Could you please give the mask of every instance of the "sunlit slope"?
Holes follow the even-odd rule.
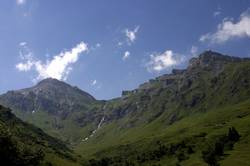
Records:
[[[245,164],[249,162],[250,157],[248,154],[249,127],[250,121],[249,117],[250,109],[250,64],[249,60],[235,59],[225,56],[216,55],[212,52],[206,52],[191,63],[187,70],[179,70],[172,74],[160,77],[145,84],[135,91],[127,92],[123,97],[108,102],[105,106],[105,112],[106,120],[95,136],[76,147],[76,151],[83,155],[89,159],[93,158],[97,160],[90,160],[90,165],[101,164],[108,162],[109,165],[116,165],[120,163],[126,163],[132,165],[150,165],[154,164],[169,165],[174,165],[178,164],[185,165],[206,165],[206,157],[222,165],[239,161],[237,157],[242,156],[239,163]],[[229,130],[233,127],[241,136],[238,141],[233,141],[228,138]],[[223,146],[223,154],[212,154],[215,144],[220,144],[224,142]]]

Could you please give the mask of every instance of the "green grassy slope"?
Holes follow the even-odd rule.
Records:
[[[64,143],[44,133],[42,130],[24,122],[14,116],[9,109],[0,106],[0,162],[9,165],[26,166],[49,165],[58,165],[58,161],[66,164],[63,165],[77,165],[77,158],[70,149],[65,146]]]
[[[35,125],[42,129],[47,133],[52,136],[64,141],[70,145],[75,145],[79,143],[84,138],[90,134],[96,127],[103,114],[100,110],[102,105],[97,103],[98,104],[94,104],[87,109],[85,109],[82,111],[73,111],[68,114],[66,118],[56,115],[54,115],[42,110],[37,111],[34,113],[29,112],[25,112],[18,110],[13,111],[14,114],[18,117],[25,121]]]
[[[250,137],[249,138],[250,130],[250,100],[248,100],[232,106],[228,106],[204,113],[197,113],[183,119],[169,126],[163,127],[160,119],[145,126],[119,131],[119,133],[115,133],[114,129],[110,128],[113,126],[107,126],[100,131],[90,142],[82,144],[82,146],[77,148],[77,151],[82,154],[86,154],[87,158],[94,158],[98,159],[107,157],[112,158],[121,158],[122,161],[129,161],[137,165],[148,165],[151,163],[165,165],[168,163],[173,163],[171,165],[176,165],[176,163],[183,165],[206,165],[202,158],[201,153],[205,148],[207,144],[210,144],[218,138],[228,134],[228,128],[234,126],[241,136],[239,141],[236,142],[232,150],[225,150],[225,154],[221,158],[220,165],[235,165],[236,163],[243,166],[250,162],[250,143],[249,145]],[[183,141],[186,148],[180,148],[178,151],[171,154],[165,154],[159,157],[152,157],[159,148],[159,143],[166,146],[182,144]],[[178,153],[183,152],[186,157],[186,159],[182,161],[178,161]],[[142,163],[138,162],[138,157],[145,155],[146,153],[146,162]],[[194,153],[188,154],[186,147],[192,147]],[[103,136],[104,133],[110,133],[104,137]],[[87,156],[91,153],[93,156]]]

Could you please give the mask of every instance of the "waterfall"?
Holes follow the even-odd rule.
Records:
[[[92,131],[92,132],[89,136],[84,138],[85,139],[82,139],[83,142],[88,140],[89,138],[93,137],[96,132],[100,129],[105,119],[105,116],[103,116],[96,129]]]

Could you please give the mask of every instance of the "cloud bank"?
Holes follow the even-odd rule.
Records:
[[[200,37],[200,41],[204,42],[205,41],[209,41],[210,43],[214,43],[218,44],[219,43],[223,43],[229,40],[236,38],[250,37],[250,10],[245,11],[247,12],[242,13],[238,21],[234,23],[232,19],[224,19],[222,23],[218,25],[217,30],[215,33],[208,33]]]
[[[87,43],[81,42],[69,51],[64,51],[59,54],[54,56],[51,60],[47,60],[45,64],[40,60],[35,60],[32,54],[32,52],[28,51],[25,54],[21,53],[20,55],[24,62],[19,63],[15,66],[19,71],[23,71],[25,72],[29,71],[33,69],[37,72],[38,75],[35,79],[35,81],[47,78],[54,78],[59,80],[63,80],[65,81],[67,79],[68,75],[72,69],[71,65],[77,62],[79,58],[80,55],[84,52],[88,51]],[[26,48],[25,46],[25,50],[27,50],[27,46]]]

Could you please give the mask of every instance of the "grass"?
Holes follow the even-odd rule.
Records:
[[[250,100],[248,100],[232,106],[227,106],[203,113],[197,113],[183,119],[169,126],[163,127],[161,122],[161,118],[145,126],[142,126],[122,131],[123,130],[117,131],[116,128],[118,122],[104,126],[90,142],[81,143],[75,150],[87,158],[97,158],[101,156],[116,156],[117,154],[132,157],[130,154],[134,154],[135,151],[141,153],[145,151],[149,151],[154,148],[150,145],[157,141],[161,141],[165,144],[177,143],[190,138],[195,140],[195,142],[190,141],[189,144],[194,144],[196,148],[194,154],[190,155],[189,159],[184,161],[182,165],[205,165],[205,164],[201,157],[201,150],[203,146],[203,140],[196,139],[194,136],[198,135],[201,133],[207,133],[205,140],[209,140],[224,134],[227,133],[229,127],[234,126],[242,136],[239,142],[236,143],[233,150],[226,152],[226,154],[231,154],[220,161],[221,165],[227,165],[231,162],[233,163],[237,162],[239,156],[241,161],[237,165],[245,165],[245,163],[250,163],[250,152],[249,148],[250,134]],[[175,158],[163,157],[161,160],[153,163],[174,165]],[[130,150],[126,149],[123,151],[121,147],[126,146],[133,148]],[[108,132],[110,134],[104,134]],[[174,164],[168,164],[173,162]]]

